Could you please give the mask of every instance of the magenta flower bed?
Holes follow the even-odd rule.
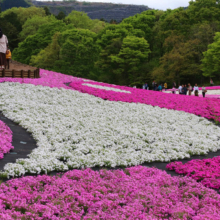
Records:
[[[12,131],[10,129],[4,122],[0,121],[0,159],[2,159],[3,158],[5,153],[8,153],[11,149],[15,149],[14,148],[12,145]]]
[[[201,184],[187,177],[172,177],[165,172],[154,168],[148,168],[140,166],[126,169],[125,172],[118,170],[113,171],[101,170],[100,172],[87,169],[83,171],[76,170],[68,172],[61,177],[42,176],[34,177],[26,177],[10,180],[0,185],[0,204],[1,210],[0,215],[1,219],[74,219],[78,220],[83,219],[171,219],[220,219],[220,196],[213,190],[206,188]]]
[[[220,171],[219,173],[220,167],[220,156],[214,158],[199,160],[192,160],[184,164],[181,162],[172,162],[165,167],[169,170],[174,170],[176,173],[185,175],[190,177],[202,183],[204,186],[217,189],[220,189]]]
[[[178,96],[174,94],[167,94],[159,92],[152,91],[140,89],[136,89],[128,87],[122,86],[117,86],[103,83],[93,82],[85,82],[82,80],[77,80],[79,81],[74,81],[69,85],[73,88],[79,91],[86,93],[91,94],[98,97],[112,101],[118,101],[129,102],[142,103],[154,106],[158,106],[162,108],[172,109],[180,111],[184,111],[190,113],[204,117],[208,119],[214,119],[220,121],[220,100],[212,99],[202,99],[198,97],[190,96]],[[94,88],[84,85],[85,83],[94,85],[103,86],[129,91],[130,93],[117,92],[104,90],[105,89]]]
[[[179,96],[172,94],[168,94],[146,90],[140,89],[136,89],[128,87],[122,86],[117,86],[109,84],[96,82],[90,80],[86,81],[82,79],[50,71],[45,70],[41,70],[40,73],[41,78],[37,79],[32,79],[24,78],[26,79],[12,78],[1,78],[0,82],[4,82],[6,81],[13,82],[28,83],[38,85],[61,88],[70,89],[70,87],[65,85],[64,83],[71,82],[70,86],[74,89],[86,93],[91,94],[98,97],[112,101],[120,101],[133,103],[142,103],[154,106],[158,106],[162,108],[172,109],[186,112],[204,117],[208,119],[214,119],[220,121],[220,100],[216,99],[202,99],[198,97],[190,96]],[[97,85],[129,91],[131,93],[127,93],[103,90],[104,89],[93,88],[83,85],[84,83],[88,83],[93,85]]]

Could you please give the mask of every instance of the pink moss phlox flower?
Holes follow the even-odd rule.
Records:
[[[220,167],[220,156],[214,158],[199,160],[192,160],[184,164],[181,163],[183,162],[172,162],[165,167],[169,170],[174,170],[176,173],[185,175],[189,176],[194,179],[201,182],[204,186],[217,189],[220,189],[220,171],[219,173]]]
[[[146,90],[133,88],[124,86],[118,86],[110,84],[97,82],[91,80],[87,80],[51,71],[40,69],[40,77],[42,77],[38,79],[18,78],[0,78],[0,82],[17,82],[38,85],[60,88],[71,89],[70,87],[63,83],[73,82],[70,85],[73,89],[81,92],[86,93],[105,99],[112,101],[119,101],[133,103],[141,103],[149,105],[156,106],[163,108],[171,109],[179,111],[183,111],[203,117],[209,119],[214,119],[220,122],[220,100],[216,99],[203,99],[198,97],[192,96],[181,96],[172,94],[168,94]],[[95,85],[103,86],[111,88],[129,91],[131,93],[126,93],[94,88],[84,85],[85,83]]]
[[[15,149],[14,148],[12,145],[12,131],[10,129],[4,122],[0,121],[0,158],[1,160],[4,156],[4,154],[8,153],[11,149]]]
[[[146,90],[127,87],[123,86],[119,86],[91,81],[86,83],[87,84],[102,86],[129,91],[131,93],[124,93],[120,92],[103,90],[98,88],[93,88],[86,85],[84,81],[77,80],[79,81],[74,81],[69,85],[73,88],[84,93],[86,93],[105,99],[112,101],[119,101],[133,103],[131,102],[137,103],[141,103],[159,107],[164,108],[187,112],[193,114],[209,119],[214,119],[220,121],[220,100],[212,99],[202,99],[198,97],[193,96],[189,96],[170,94]]]
[[[123,171],[121,170],[107,171],[108,170],[92,171],[91,169],[70,171],[61,176],[48,176],[26,177],[10,180],[0,185],[0,206],[1,210],[0,215],[0,219],[85,219],[168,219],[172,220],[177,219],[220,219],[220,196],[213,190],[209,189],[192,179],[187,177],[172,177],[165,172],[157,169],[138,166],[136,167],[128,168]]]

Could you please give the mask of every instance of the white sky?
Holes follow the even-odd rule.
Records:
[[[115,3],[128,4],[141,5],[145,5],[151,8],[156,9],[160,9],[164,10],[169,9],[174,9],[180,7],[185,7],[189,5],[188,2],[191,0],[86,0],[84,1],[91,2],[110,2]],[[36,0],[39,1],[49,1],[47,0]]]

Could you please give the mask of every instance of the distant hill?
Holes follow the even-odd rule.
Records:
[[[38,7],[42,7],[47,6],[50,10],[50,12],[56,15],[60,12],[62,11],[67,15],[73,10],[86,12],[91,19],[103,19],[107,21],[114,20],[118,22],[122,21],[123,19],[141,12],[148,10],[150,10],[150,8],[146,6],[137,5],[115,4],[111,3],[107,3],[77,2],[78,1],[72,2],[65,2],[61,1],[45,2],[32,0],[32,4]]]
[[[13,7],[29,7],[30,5],[30,0],[0,0],[0,6],[2,11],[6,10]]]

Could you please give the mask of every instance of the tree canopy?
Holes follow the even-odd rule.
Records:
[[[122,85],[138,85],[155,80],[159,83],[163,83],[167,81],[169,86],[174,81],[181,83],[202,83],[212,77],[218,79],[220,70],[219,65],[220,55],[219,51],[220,41],[220,0],[196,0],[190,2],[188,8],[178,8],[173,10],[169,9],[165,11],[157,10],[149,10],[124,19],[121,23],[114,23],[110,24],[102,20],[93,20],[89,18],[87,14],[83,12],[73,11],[67,16],[61,12],[56,16],[50,14],[49,8],[25,7],[16,7],[6,10],[0,14],[0,19],[1,27],[9,40],[9,44],[13,51],[13,58],[21,62],[43,68],[61,72],[72,75]]]

